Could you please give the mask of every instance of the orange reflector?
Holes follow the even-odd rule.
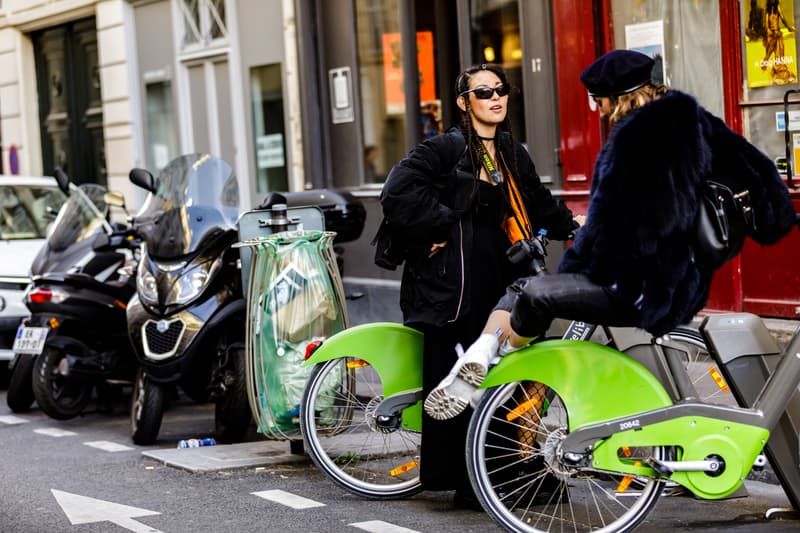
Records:
[[[399,466],[395,468],[390,471],[390,475],[394,477],[395,476],[406,473],[418,467],[418,461],[412,461],[405,464]]]
[[[621,448],[622,452],[625,457],[631,457],[632,454],[629,447],[627,446],[622,446]]]
[[[119,300],[115,300],[114,303],[114,305],[124,310],[126,310],[127,304]]]
[[[626,476],[621,479],[616,490],[617,493],[624,493],[629,487],[635,476]]]
[[[621,479],[616,490],[617,493],[624,493],[629,487],[633,480],[635,476],[626,476]],[[635,461],[634,466],[641,466],[641,461]]]
[[[364,367],[369,366],[369,363],[368,363],[362,359],[354,359],[356,360],[348,361],[345,367],[350,368],[360,368]]]
[[[48,323],[51,329],[57,329],[60,325],[60,324],[59,320],[55,317],[51,317]]]
[[[511,421],[523,415],[528,411],[536,406],[540,401],[536,398],[532,398],[524,402],[508,413],[507,413],[506,417],[507,421]]]
[[[709,369],[709,373],[719,388],[725,392],[729,392],[729,388],[723,377],[720,374],[715,367],[711,366]]]

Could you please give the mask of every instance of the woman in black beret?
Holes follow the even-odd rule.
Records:
[[[520,279],[511,285],[490,316],[485,332],[492,332],[503,322],[501,354],[515,350],[544,333],[555,317],[613,326],[637,326],[659,336],[691,320],[706,302],[713,271],[696,263],[694,247],[702,181],[713,178],[737,190],[748,189],[755,221],[747,235],[763,245],[776,242],[791,229],[796,219],[788,191],[772,162],[763,153],[698,104],[694,97],[650,80],[655,61],[642,53],[617,49],[602,56],[586,68],[580,76],[603,117],[609,120],[613,128],[595,163],[587,221],[562,259],[557,274]],[[470,391],[445,384],[436,393],[452,406],[447,415],[454,415],[466,406]]]
[[[532,236],[543,227],[556,239],[566,240],[577,226],[570,211],[543,186],[527,150],[512,137],[508,117],[508,98],[511,88],[504,71],[499,66],[484,64],[468,68],[458,76],[455,86],[456,103],[461,112],[461,124],[419,144],[390,171],[380,197],[386,224],[392,233],[392,246],[404,249],[405,264],[401,285],[400,303],[405,324],[424,333],[423,391],[426,395],[447,375],[457,358],[454,348],[458,344],[469,345],[478,339],[485,320],[509,283],[525,274],[524,266],[511,263],[505,252],[515,241]],[[436,411],[433,417],[423,415],[420,477],[425,490],[456,490],[456,502],[458,506],[480,508],[467,477],[463,448],[469,419],[467,415],[444,421]],[[479,346],[495,344],[484,352],[495,349],[497,340],[491,334],[478,341]],[[472,362],[481,368],[481,380],[489,360]],[[461,358],[462,365],[472,357]],[[471,364],[462,370],[468,374]]]

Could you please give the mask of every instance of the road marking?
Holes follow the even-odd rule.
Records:
[[[267,490],[269,491],[253,492],[252,494],[258,497],[284,505],[296,509],[305,509],[325,506],[325,504],[280,490]]]
[[[93,441],[89,442],[83,442],[84,445],[99,449],[104,451],[111,452],[116,452],[129,450],[133,450],[134,448],[120,444],[108,441]]]
[[[349,526],[373,533],[419,533],[418,531],[398,526],[378,520],[369,521],[349,524]]]
[[[108,521],[126,529],[138,533],[163,533],[160,531],[132,519],[134,518],[162,514],[157,512],[101,500],[57,490],[51,489],[53,495],[70,521],[72,525],[84,524]]]
[[[36,433],[48,436],[55,437],[72,436],[77,435],[77,433],[70,431],[57,428],[41,428],[33,430]]]
[[[27,423],[29,420],[11,415],[4,415],[0,417],[0,423],[12,425],[18,424]]]

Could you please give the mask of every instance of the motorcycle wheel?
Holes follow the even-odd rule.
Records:
[[[7,392],[7,404],[13,413],[20,413],[28,411],[31,407],[35,399],[32,386],[34,362],[35,358],[31,355],[20,355],[14,367],[11,372]]]
[[[252,415],[247,394],[245,367],[245,349],[243,344],[238,343],[229,349],[230,359],[229,368],[225,370],[225,390],[223,396],[217,400],[215,407],[215,431],[216,439],[221,443],[231,443],[243,441],[252,419]]]
[[[62,367],[66,362],[66,353],[60,349],[45,346],[42,352],[35,358],[33,372],[32,387],[35,399],[42,410],[50,417],[59,420],[68,420],[80,414],[92,398],[93,384],[83,380],[72,377],[63,371]]]
[[[131,419],[132,439],[135,444],[142,445],[150,445],[156,441],[163,418],[165,399],[165,387],[150,380],[144,370],[140,369],[137,373],[132,394],[131,411]]]

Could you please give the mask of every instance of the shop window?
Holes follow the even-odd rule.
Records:
[[[253,68],[250,72],[254,145],[256,176],[256,192],[261,194],[273,191],[288,191],[288,178],[286,156],[281,64],[272,64]]]
[[[634,0],[612,0],[612,12],[615,48],[635,49],[652,56],[661,56],[664,80],[671,87],[694,95],[703,106],[717,116],[724,117],[722,78],[719,2],[713,1],[689,2],[669,0],[649,0],[645,2]]]
[[[171,86],[170,81],[161,81],[147,84],[145,90],[147,121],[147,140],[148,144],[147,163],[149,168],[160,171],[172,159],[178,155],[176,130],[173,119],[174,115]]]
[[[520,142],[526,142],[526,134],[524,124],[524,97],[522,73],[522,52],[519,17],[519,0],[471,0],[470,7],[472,51],[474,64],[495,63],[503,67],[511,84],[520,90],[512,93],[509,102],[509,118],[514,136]]]
[[[405,114],[405,97],[403,90],[402,54],[400,37],[399,6],[397,0],[356,0],[357,49],[359,70],[362,127],[364,138],[363,152],[365,184],[382,183],[391,167],[404,156],[407,150],[404,142],[406,125]]]
[[[184,29],[184,35],[183,42],[184,46],[196,45],[207,46],[214,40],[227,38],[225,0],[181,0],[179,4],[183,15]]]
[[[786,90],[798,90],[798,59],[796,35],[798,7],[793,0],[744,0],[741,12],[741,28],[743,88],[743,103],[744,135],[772,159],[788,156],[793,175],[797,175],[800,162],[800,94],[789,94],[789,116],[785,117],[783,101]]]

